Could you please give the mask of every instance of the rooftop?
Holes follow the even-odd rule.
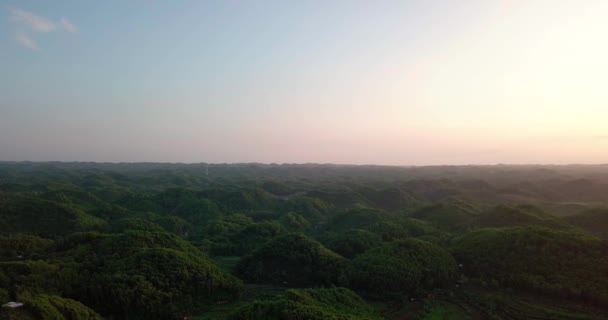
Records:
[[[16,308],[22,307],[25,304],[18,302],[11,302],[13,301],[9,302],[3,305],[3,307]]]

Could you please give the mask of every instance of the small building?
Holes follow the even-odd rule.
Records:
[[[25,304],[18,302],[12,302],[12,301],[3,305],[3,307],[13,308],[19,308],[23,306]]]

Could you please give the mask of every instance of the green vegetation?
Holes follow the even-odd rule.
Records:
[[[327,237],[325,241],[327,247],[337,253],[347,258],[351,258],[372,248],[380,246],[382,242],[380,235],[366,230],[352,229],[338,234],[333,234]]]
[[[21,256],[21,259],[35,258],[53,245],[53,241],[52,240],[39,237],[33,235],[18,233],[10,233],[12,234],[0,235],[0,259],[11,260]]]
[[[608,239],[608,209],[604,208],[596,208],[571,216],[567,217],[565,220],[572,224],[599,236],[605,239]]]
[[[534,206],[526,205],[521,205],[513,207],[506,206],[498,206],[480,214],[476,221],[476,225],[479,227],[504,227],[527,226],[541,226],[551,228],[562,229],[573,228],[556,217],[546,213]]]
[[[425,310],[423,316],[422,314],[421,320],[470,320],[471,318],[463,309],[456,305],[449,303],[430,303],[425,306]]]
[[[42,295],[37,295],[28,299],[24,299],[25,303],[24,312],[27,314],[22,316],[29,316],[35,319],[64,320],[101,320],[102,318],[95,312],[77,301],[56,296]]]
[[[73,300],[51,295],[38,295],[24,299],[25,303],[23,307],[15,309],[4,307],[0,310],[0,319],[31,320],[43,319],[56,320],[102,320],[103,318],[98,314],[78,301]]]
[[[265,282],[299,287],[309,285],[324,285],[337,284],[340,273],[345,263],[345,259],[325,247],[320,243],[301,234],[287,234],[271,241],[241,260],[236,268],[237,275],[249,281],[256,282]]]
[[[605,305],[608,301],[608,244],[591,236],[536,227],[521,227],[519,228],[483,229],[475,231],[457,238],[454,245],[454,256],[462,263],[467,274],[497,286],[504,286],[530,290],[543,294],[547,294],[572,299],[578,299]]]
[[[87,214],[81,209],[67,205],[41,199],[36,197],[28,196],[4,196],[0,194],[0,232],[16,232],[31,233],[46,236],[65,235],[73,232],[85,230],[99,230],[103,228],[106,223],[102,220]]]
[[[382,318],[358,296],[353,292],[344,288],[332,288],[330,289],[289,289],[285,294],[270,299],[254,301],[240,308],[230,319],[233,320],[256,320],[260,319],[273,320],[281,320],[285,319],[294,320],[378,320]]]
[[[425,221],[426,221],[444,230],[454,232],[460,232],[470,230],[477,219],[480,212],[479,208],[471,203],[459,199],[453,200],[451,199],[447,201],[425,207],[411,214],[411,217]]]
[[[26,304],[20,308],[0,308],[0,320],[79,319],[180,319],[191,314],[196,320],[284,319],[455,319],[569,319],[596,320],[608,318],[608,216],[607,212],[608,166],[527,167],[521,166],[404,168],[375,166],[224,164],[211,165],[195,164],[0,163],[0,305],[12,300]]]
[[[456,263],[450,254],[439,246],[425,241],[414,239],[410,239],[390,243],[378,248],[370,250],[354,258],[347,269],[347,275],[349,286],[380,296],[395,295],[418,296],[431,289],[445,287],[455,280],[456,274]]]

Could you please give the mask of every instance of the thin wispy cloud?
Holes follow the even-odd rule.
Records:
[[[78,31],[77,27],[66,18],[64,17],[60,20],[60,24],[63,29],[69,32],[73,33],[77,33]]]
[[[29,28],[34,31],[39,32],[47,33],[53,31],[56,27],[54,23],[47,19],[41,16],[35,14],[31,12],[16,8],[11,8],[11,19],[15,22],[21,25]]]
[[[38,47],[36,43],[23,32],[18,30],[15,34],[15,40],[20,44],[25,47],[35,50],[38,50]]]
[[[77,33],[78,29],[76,25],[72,23],[69,19],[62,17],[58,22],[54,22],[51,20],[32,12],[17,8],[10,8],[10,19],[17,29],[14,38],[19,44],[27,48],[35,50],[39,49],[38,45],[30,35],[31,32],[38,33],[49,33],[58,30],[62,30],[71,33]],[[31,31],[26,34],[26,30]]]

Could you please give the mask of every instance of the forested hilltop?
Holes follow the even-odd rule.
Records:
[[[2,306],[0,319],[220,319],[247,320],[262,319],[293,320],[322,319],[607,319],[608,311],[608,165],[536,166],[452,166],[414,167],[313,164],[215,164],[0,162],[0,303],[17,302],[24,306]]]

